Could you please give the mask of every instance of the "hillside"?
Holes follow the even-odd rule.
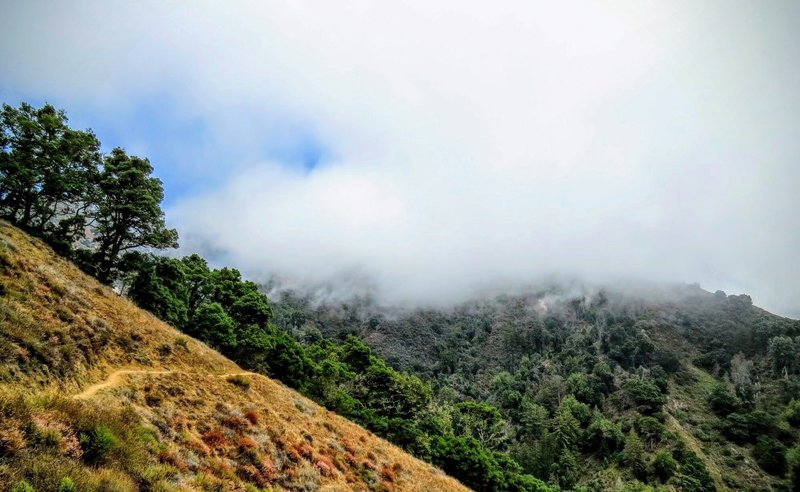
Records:
[[[0,221],[0,489],[27,490],[25,482],[37,490],[123,491],[132,490],[468,490],[441,472],[269,378],[244,370],[202,343],[174,329],[140,309],[51,252],[47,245]]]
[[[748,296],[706,292],[695,285],[652,285],[600,288],[554,286],[510,295],[481,298],[447,309],[402,309],[382,307],[363,299],[337,304],[315,303],[313,297],[287,291],[276,303],[277,323],[299,340],[360,338],[397,369],[408,370],[433,383],[436,400],[464,409],[483,408],[482,433],[470,421],[455,432],[474,433],[489,447],[508,454],[523,466],[523,471],[566,488],[597,490],[652,486],[676,490],[783,490],[800,484],[800,321],[780,317],[753,306]]]

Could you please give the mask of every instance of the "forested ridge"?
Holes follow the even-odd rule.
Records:
[[[212,268],[197,254],[178,259],[158,255],[147,249],[177,247],[177,232],[166,227],[160,206],[164,191],[149,162],[118,148],[103,156],[94,134],[69,129],[65,114],[47,105],[37,110],[24,104],[18,108],[4,106],[0,136],[0,216],[40,238],[100,280],[117,285],[133,301],[175,327],[211,345],[243,367],[273,377],[440,468],[475,490],[648,490],[668,487],[689,491],[732,489],[800,489],[800,323],[755,308],[748,297],[711,294],[695,286],[578,290],[550,287],[474,301],[446,309],[390,309],[362,300],[334,303],[317,303],[311,295],[287,291],[270,298],[233,268]]]

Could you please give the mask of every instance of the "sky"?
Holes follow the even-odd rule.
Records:
[[[6,1],[0,19],[0,100],[10,104],[49,102],[67,111],[72,127],[93,129],[107,149],[118,146],[152,161],[165,187],[167,221],[181,233],[181,253],[196,251],[259,280],[277,276],[288,286],[329,284],[343,291],[367,287],[385,302],[442,303],[459,301],[477,289],[521,285],[557,274],[597,283],[634,280],[700,283],[705,289],[750,294],[756,304],[787,316],[800,317],[800,41],[800,3],[793,1],[567,1],[561,2],[375,1],[46,1]]]

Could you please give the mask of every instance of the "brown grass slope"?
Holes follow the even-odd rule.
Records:
[[[347,420],[337,416],[277,382],[263,376],[245,372],[209,347],[180,333],[119,296],[56,255],[47,246],[6,223],[0,221],[0,489],[5,490],[24,479],[38,490],[56,490],[65,476],[74,482],[77,490],[217,490],[221,491],[304,490],[468,490],[456,481]],[[99,426],[115,435],[102,454],[91,446]]]

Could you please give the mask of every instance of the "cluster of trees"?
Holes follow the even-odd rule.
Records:
[[[260,372],[280,380],[334,411],[362,425],[419,457],[436,464],[466,484],[479,490],[511,491],[548,490],[546,485],[532,476],[523,474],[519,465],[492,445],[492,438],[503,434],[502,421],[497,410],[489,405],[443,403],[434,400],[431,384],[415,376],[397,371],[377,356],[359,339],[350,336],[340,343],[319,339],[312,343],[302,344],[274,324],[272,307],[254,283],[242,279],[239,271],[229,268],[211,269],[201,257],[193,255],[178,259],[145,254],[128,255],[126,269],[127,294],[136,303],[174,326],[212,346],[247,369]]]
[[[152,176],[153,168],[148,160],[128,155],[122,148],[116,148],[106,155],[101,152],[99,139],[90,131],[75,130],[68,127],[66,114],[47,104],[38,109],[24,102],[17,108],[4,104],[0,116],[0,217],[45,240],[62,254],[71,258],[83,268],[105,282],[113,281],[125,253],[146,247],[158,248],[177,247],[177,231],[166,227],[162,210],[163,190],[161,181]]]
[[[748,296],[713,295],[691,286],[681,290],[658,293],[650,300],[609,292],[578,299],[553,291],[475,301],[447,310],[385,310],[361,298],[348,303],[321,305],[298,293],[287,293],[275,303],[276,323],[300,340],[357,336],[370,341],[377,352],[395,365],[431,381],[436,399],[457,407],[479,405],[483,426],[465,425],[473,437],[490,450],[511,457],[527,473],[566,488],[606,489],[621,479],[632,486],[670,484],[683,490],[714,490],[715,484],[702,459],[686,448],[686,437],[664,407],[675,387],[681,392],[673,398],[692,407],[693,419],[703,419],[700,433],[710,447],[738,444],[753,456],[763,471],[777,479],[800,476],[792,470],[800,449],[789,449],[800,435],[795,416],[800,409],[800,387],[797,341],[800,324],[753,308]],[[706,398],[706,380],[698,380],[695,364],[708,371],[728,391],[727,400],[715,393]],[[732,487],[743,487],[748,476],[732,474],[721,477]]]

